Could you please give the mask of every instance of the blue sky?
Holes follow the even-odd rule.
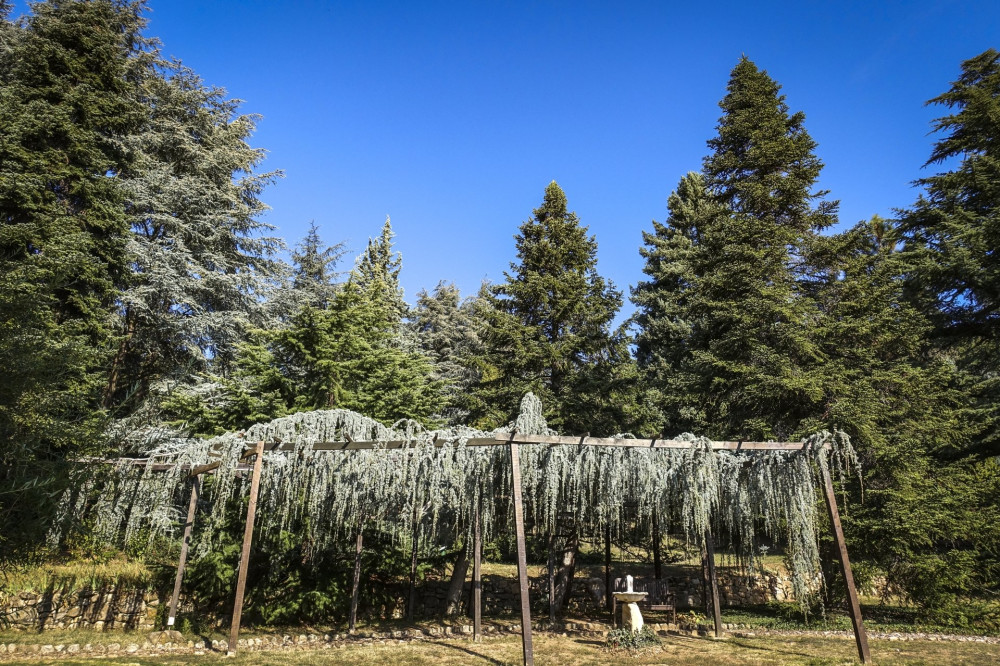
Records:
[[[314,219],[328,243],[343,241],[356,254],[390,214],[403,261],[402,281],[408,300],[441,280],[454,281],[465,294],[473,293],[483,279],[500,280],[514,257],[513,235],[541,200],[545,186],[554,178],[599,244],[599,272],[625,291],[641,277],[640,232],[666,216],[666,198],[684,173],[699,168],[716,123],[729,72],[744,53],[781,84],[791,110],[802,110],[825,166],[820,185],[841,201],[841,226],[909,204],[931,147],[930,121],[944,111],[923,105],[958,76],[960,62],[1000,43],[1000,2],[793,2],[633,3],[325,2],[150,0],[149,33],[161,39],[165,53],[178,57],[210,83],[245,101],[244,111],[263,115],[253,144],[270,151],[264,168],[283,170],[286,176],[263,196],[272,207],[266,218],[293,245]]]

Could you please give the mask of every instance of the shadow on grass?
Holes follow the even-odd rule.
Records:
[[[737,646],[743,649],[772,653],[779,653],[785,655],[792,655],[810,659],[817,659],[815,655],[800,651],[787,649],[788,646],[771,644],[766,646],[760,645],[756,645],[737,639],[730,638],[725,641],[728,645]]]
[[[498,666],[504,666],[505,662],[500,661],[496,659],[462,646],[442,642],[437,644],[441,647],[450,649],[467,654],[480,659],[484,662]]]

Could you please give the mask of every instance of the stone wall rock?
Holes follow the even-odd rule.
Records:
[[[151,630],[160,628],[156,621],[159,608],[170,601],[166,593],[122,587],[106,587],[98,589],[86,588],[74,591],[22,592],[0,600],[0,614],[12,628],[37,631],[54,628],[129,629]],[[720,599],[722,606],[739,606],[793,600],[791,580],[774,572],[759,576],[750,576],[724,571],[719,573]],[[482,582],[483,613],[487,616],[516,615],[520,610],[519,587],[517,579],[486,575]],[[576,577],[574,581],[568,605],[571,610],[585,612],[603,611],[604,607],[604,579]],[[436,617],[444,615],[447,606],[448,580],[428,580],[418,586],[416,617]],[[404,582],[384,587],[377,607],[362,607],[360,612],[367,617],[400,618],[405,616],[408,587]],[[670,588],[676,594],[678,608],[701,608],[703,587],[700,576],[667,577]],[[537,617],[547,616],[547,577],[529,578],[530,594]],[[464,612],[470,612],[471,581],[465,581],[463,592]],[[182,600],[182,610],[190,609]]]

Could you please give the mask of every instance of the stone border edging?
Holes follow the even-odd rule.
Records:
[[[155,632],[141,642],[98,644],[34,644],[0,643],[0,663],[11,658],[49,658],[63,656],[103,658],[135,655],[147,657],[189,654],[199,656],[212,652],[225,655],[229,647],[226,640],[176,640],[177,632]],[[318,634],[272,635],[240,639],[236,647],[242,651],[313,649],[335,649],[358,643],[381,644],[391,641],[402,643],[410,641],[469,636],[474,632],[471,625],[438,626],[426,629],[412,628],[388,631],[360,631],[352,635],[343,632]],[[1000,637],[918,632],[870,632],[869,638],[892,641],[922,640],[1000,644]],[[539,623],[535,630],[544,633],[603,638],[611,628],[607,624],[576,621],[553,624]],[[828,631],[749,629],[727,624],[729,635],[735,638],[782,636],[825,636],[850,638],[854,635],[848,631]],[[710,634],[703,629],[685,630],[672,625],[654,624],[650,627],[659,634],[701,636]],[[489,624],[483,627],[485,636],[520,635],[520,626],[513,624]],[[173,633],[175,640],[155,642],[149,638]]]

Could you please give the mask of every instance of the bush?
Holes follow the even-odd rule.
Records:
[[[620,650],[633,651],[648,647],[659,645],[661,640],[648,626],[644,626],[641,630],[637,632],[622,628],[613,630],[608,633],[605,645],[606,648],[617,651]]]

